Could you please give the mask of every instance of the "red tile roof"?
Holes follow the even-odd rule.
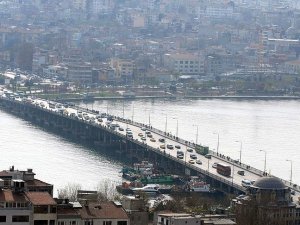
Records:
[[[30,202],[34,205],[55,205],[57,204],[50,194],[47,192],[26,192],[26,196]]]
[[[108,202],[104,203],[89,203],[88,206],[84,206],[80,209],[78,210],[83,220],[84,219],[126,219],[124,220],[129,219],[126,213],[122,207],[118,207],[111,202]]]
[[[0,202],[27,202],[27,201],[23,193],[13,193],[13,191],[11,190],[3,189],[5,190],[0,190]]]
[[[37,179],[32,180],[26,181],[27,186],[52,186],[52,185]]]

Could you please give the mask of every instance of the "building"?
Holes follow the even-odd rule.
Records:
[[[134,65],[133,61],[118,59],[112,59],[111,62],[111,66],[115,71],[116,79],[121,81],[127,83],[133,79],[134,72],[135,68],[135,63]]]
[[[300,225],[300,212],[299,199],[297,203],[292,199],[291,191],[280,179],[273,177],[263,177],[258,180],[251,186],[249,188],[246,195],[237,198],[233,200],[233,205],[235,210],[237,222],[238,225]]]
[[[130,225],[129,217],[127,215],[125,211],[120,203],[119,204],[114,202],[106,202],[104,203],[85,203],[83,207],[79,209],[78,210],[78,214],[79,212],[81,218],[82,224],[87,225]]]
[[[39,225],[56,225],[57,215],[57,204],[53,198],[49,193],[45,192],[25,192],[25,196],[30,203],[30,207],[32,218],[31,216],[30,224]]]
[[[90,64],[81,63],[79,64],[70,64],[68,65],[67,74],[67,79],[70,81],[77,83],[84,83],[88,84],[92,83],[92,68]]]
[[[85,199],[80,202],[71,202],[67,199],[54,199],[52,195],[53,190],[53,186],[34,178],[35,174],[31,169],[24,171],[15,170],[13,166],[8,170],[0,171],[0,225],[7,225],[17,224],[22,225],[130,225],[130,220],[126,212],[120,202],[102,202],[100,203],[87,199],[85,194],[97,194],[97,192],[89,191],[80,191],[82,197],[84,193]]]
[[[204,74],[204,59],[201,57],[197,55],[188,53],[176,53],[174,54],[165,54],[164,57],[164,65],[170,70],[178,73],[182,75],[197,75]]]
[[[222,215],[197,215],[182,213],[161,213],[157,215],[156,223],[155,221],[154,225],[183,225],[181,224],[190,225],[235,225],[236,223],[231,219],[225,218],[228,216]]]
[[[122,205],[130,219],[130,221],[131,225],[144,225],[149,223],[149,216],[145,206],[145,200],[139,197],[129,196],[124,196],[122,200]]]

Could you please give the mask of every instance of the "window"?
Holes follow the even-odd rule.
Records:
[[[55,220],[50,220],[49,225],[55,225]]]
[[[71,220],[70,225],[76,225],[76,221],[72,221]]]
[[[56,206],[50,206],[50,213],[56,213],[57,209],[56,211]]]
[[[103,225],[112,225],[112,221],[103,221]],[[118,223],[118,225],[119,225],[119,224]]]
[[[49,213],[48,212],[48,206],[34,206],[34,213],[45,214]]]
[[[5,222],[6,222],[6,216],[0,216],[0,223]]]
[[[29,216],[12,216],[12,222],[29,222]]]
[[[127,225],[127,221],[119,221],[118,220],[117,225]]]
[[[85,220],[84,225],[93,225],[93,222],[91,221],[86,221]]]
[[[58,221],[58,225],[65,225],[65,222],[63,221]]]

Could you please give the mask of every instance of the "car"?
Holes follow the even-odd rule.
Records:
[[[218,163],[216,162],[214,163],[213,163],[212,167],[215,168],[217,168]]]
[[[139,133],[138,136],[143,137],[144,136],[143,133]]]
[[[165,139],[164,138],[160,138],[159,141],[160,142],[164,143],[165,141]]]
[[[157,141],[153,138],[151,138],[150,140],[151,142],[155,142]]]
[[[245,174],[245,171],[241,170],[240,169],[237,173],[242,176],[246,175]]]
[[[160,145],[161,150],[162,149],[165,149],[166,148],[165,145]]]
[[[145,131],[145,132],[147,135],[152,133],[149,131]]]
[[[126,128],[126,131],[131,131],[131,129],[130,128]]]
[[[146,131],[146,128],[144,127],[141,128],[142,131]]]
[[[129,138],[133,138],[133,135],[131,134],[127,134],[125,135]]]
[[[184,157],[185,156],[180,154],[178,155],[177,156],[178,159],[183,159]]]
[[[146,141],[146,137],[141,137],[141,140]]]
[[[190,164],[195,164],[195,160],[192,159],[188,161]]]
[[[154,136],[151,134],[147,134],[147,137],[152,138]]]
[[[242,186],[246,188],[251,186],[252,184],[250,180],[244,179],[242,181]]]
[[[212,156],[210,154],[206,154],[205,156],[206,157],[204,158],[211,159]]]
[[[182,147],[179,145],[175,145],[175,148],[180,149]]]
[[[197,161],[196,159],[196,164],[202,165],[202,161],[198,159]]]
[[[193,152],[193,149],[189,148],[187,148],[188,153],[189,152]]]
[[[96,119],[99,121],[97,122],[102,122],[104,121],[100,118]]]
[[[177,155],[182,154],[180,155],[184,155],[184,152],[180,150],[177,150]]]
[[[118,127],[119,131],[124,131],[124,128],[120,127],[119,128]]]
[[[190,158],[193,159],[197,159],[197,155],[194,154],[190,154]]]
[[[167,144],[167,148],[170,149],[174,149],[173,145],[169,144]]]

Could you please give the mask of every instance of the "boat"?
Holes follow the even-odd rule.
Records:
[[[145,176],[140,179],[140,181],[144,184],[173,184],[174,182],[174,177],[171,175],[153,175],[151,176]]]
[[[143,187],[132,188],[133,193],[136,194],[140,193],[153,194],[170,194],[173,188],[173,186],[171,185],[163,185],[153,184],[149,184]]]
[[[142,193],[151,194],[155,194],[159,193],[159,189],[158,185],[154,184],[149,184],[143,187],[132,188],[133,193],[135,194]]]

